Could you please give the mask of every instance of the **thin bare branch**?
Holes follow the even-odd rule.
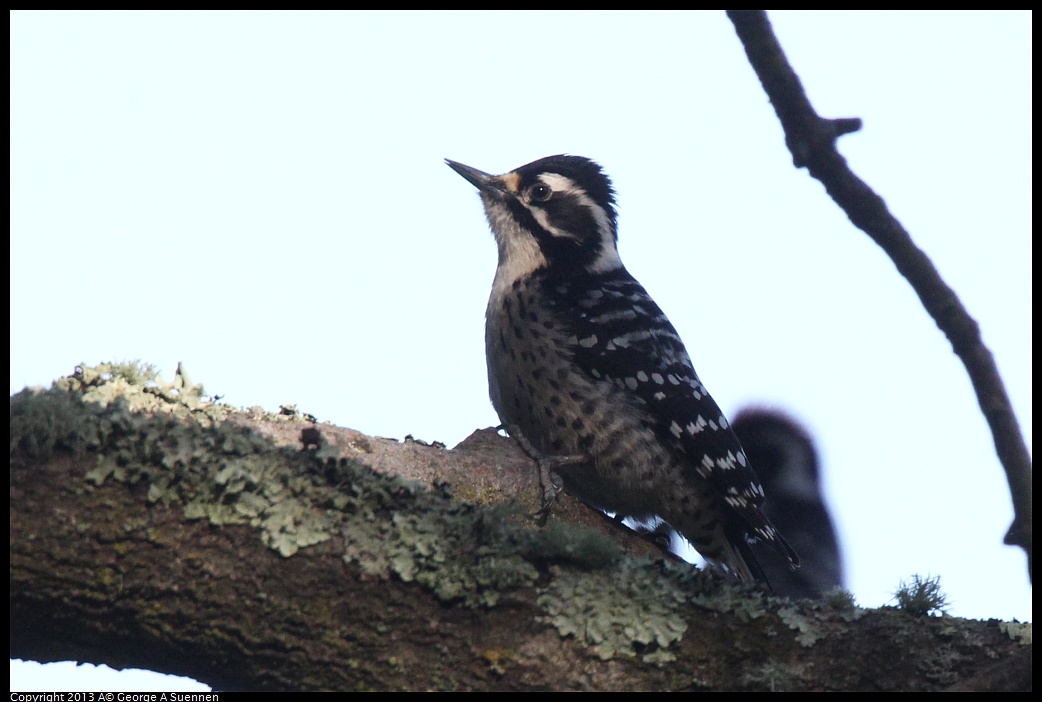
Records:
[[[991,353],[983,343],[978,324],[968,313],[956,294],[943,280],[928,256],[918,248],[900,222],[890,213],[883,199],[852,172],[834,144],[839,136],[858,130],[862,124],[858,118],[824,119],[816,113],[780,45],[764,11],[727,11],[750,61],[780,119],[796,167],[806,167],[853,222],[883,248],[912,287],[967,369],[982,411],[990,427],[998,455],[1009,481],[1015,516],[1004,542],[1022,547],[1027,554],[1029,577],[1031,573],[1032,537],[1031,460],[1012,406]]]

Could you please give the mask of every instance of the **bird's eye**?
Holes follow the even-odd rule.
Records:
[[[552,193],[552,191],[550,187],[544,184],[536,184],[530,190],[530,197],[532,201],[543,202],[549,199]]]

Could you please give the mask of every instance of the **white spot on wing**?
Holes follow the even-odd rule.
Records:
[[[603,324],[614,321],[621,320],[631,320],[636,319],[636,313],[631,309],[623,309],[609,312],[590,318],[589,322],[596,324]]]
[[[630,346],[634,342],[640,342],[652,337],[652,333],[647,331],[634,331],[623,335],[613,338],[613,342],[618,346],[625,348]]]

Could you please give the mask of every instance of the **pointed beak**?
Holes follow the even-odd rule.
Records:
[[[466,165],[453,161],[449,159],[445,159],[446,164],[473,185],[483,192],[497,191],[503,191],[503,185],[497,177]]]

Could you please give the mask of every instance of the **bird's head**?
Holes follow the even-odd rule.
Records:
[[[538,160],[501,175],[492,175],[454,161],[446,160],[447,164],[479,190],[490,226],[498,245],[500,270],[518,276],[530,274],[540,269],[547,269],[560,274],[608,272],[622,267],[616,247],[617,227],[614,192],[610,180],[597,163],[584,157],[568,155],[555,155]]]

